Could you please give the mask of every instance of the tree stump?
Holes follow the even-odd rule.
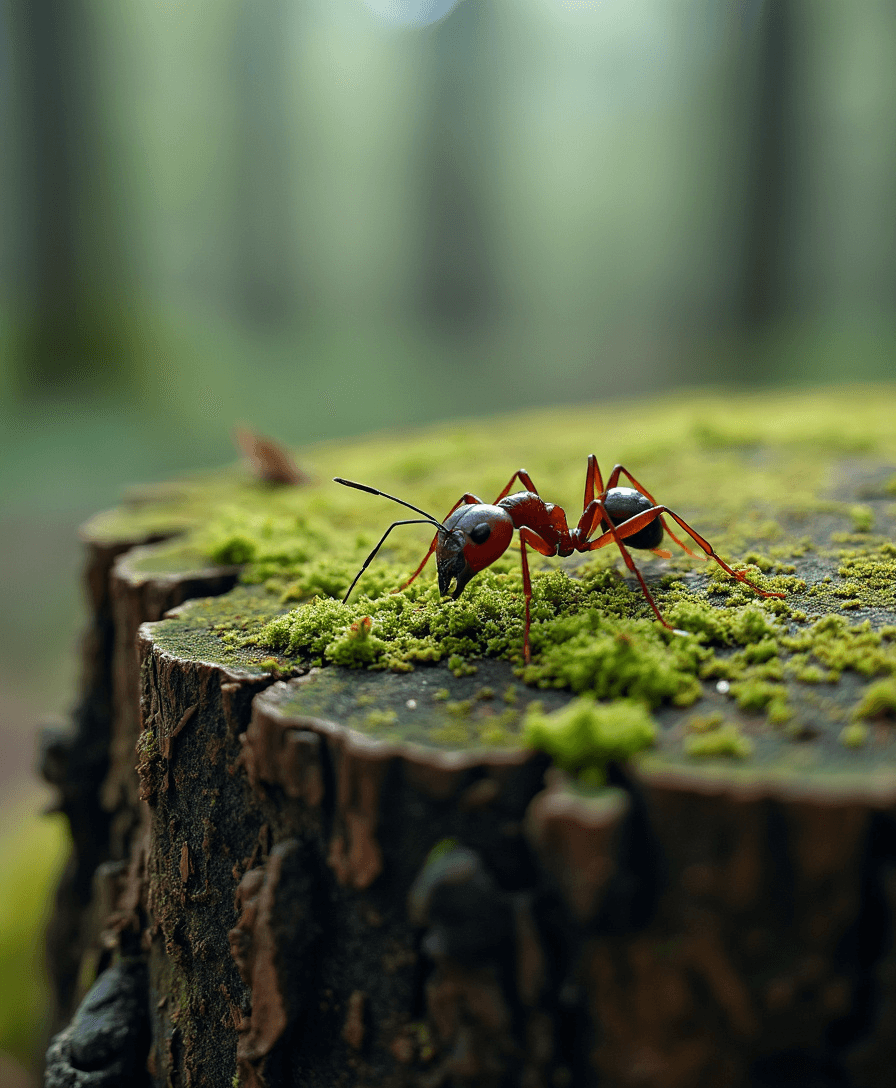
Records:
[[[609,550],[534,579],[532,666],[522,665],[518,554],[513,550],[465,601],[440,602],[426,574],[404,595],[388,595],[397,578],[385,553],[370,567],[371,595],[345,607],[337,601],[393,513],[385,501],[340,492],[330,483],[280,488],[229,471],[146,497],[86,527],[91,608],[84,688],[71,733],[45,741],[45,773],[59,788],[76,844],[48,938],[60,1026],[83,1000],[118,1024],[98,1041],[84,1008],[50,1048],[47,1084],[389,1086],[876,1086],[896,1083],[896,820],[896,517],[896,445],[890,435],[896,397],[883,390],[770,404],[761,398],[683,400],[606,418],[588,409],[510,420],[498,436],[443,427],[389,442],[320,447],[309,455],[322,476],[352,475],[442,515],[464,489],[493,493],[526,461],[543,495],[558,502],[578,492],[592,433],[724,553],[788,596],[764,601],[686,558],[642,564],[660,607],[694,635],[665,635]],[[394,542],[396,569],[411,570],[428,541]],[[648,723],[653,746],[626,759],[630,722]],[[486,482],[451,475],[487,465]]]

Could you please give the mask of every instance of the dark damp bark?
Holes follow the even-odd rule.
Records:
[[[701,773],[612,771],[613,790],[598,799],[583,796],[541,756],[522,751],[454,757],[362,738],[333,721],[291,710],[296,693],[314,677],[273,684],[179,657],[155,643],[153,626],[141,632],[144,702],[155,744],[141,774],[152,814],[147,846],[149,966],[152,1002],[154,1082],[226,1083],[236,1069],[243,1084],[511,1085],[530,1084],[769,1085],[779,1083],[874,1085],[887,1075],[894,1052],[890,974],[896,786],[873,796],[750,781],[709,782]]]
[[[134,832],[139,822],[134,749],[140,728],[139,667],[135,649],[136,632],[143,621],[158,618],[188,597],[224,592],[235,583],[236,569],[226,568],[149,578],[137,576],[127,565],[149,541],[164,539],[165,534],[145,535],[109,542],[86,535],[85,585],[89,620],[83,637],[81,695],[66,729],[46,729],[42,737],[41,769],[45,779],[59,790],[59,806],[68,818],[72,840],[72,853],[59,886],[47,936],[47,953],[54,1007],[51,1022],[55,1028],[68,1021],[82,995],[77,989],[82,962],[94,967],[109,956],[99,937],[106,917],[118,898],[118,884],[127,870]]]

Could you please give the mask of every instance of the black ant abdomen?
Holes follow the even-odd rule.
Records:
[[[633,517],[653,508],[654,504],[642,493],[632,488],[624,487],[616,487],[608,490],[603,501],[604,509],[615,525],[619,525]],[[626,545],[633,548],[652,550],[660,545],[664,534],[661,520],[658,516],[647,525],[626,538]]]

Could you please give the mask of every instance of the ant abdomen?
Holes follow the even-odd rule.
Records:
[[[603,501],[604,508],[616,526],[629,519],[652,508],[654,504],[642,493],[632,488],[624,487],[615,487],[608,491]],[[658,547],[663,537],[663,527],[658,516],[642,529],[624,539],[626,546],[639,549],[653,549]]]

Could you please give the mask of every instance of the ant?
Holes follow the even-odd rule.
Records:
[[[435,551],[440,594],[445,595],[454,581],[453,599],[457,599],[473,576],[496,561],[508,548],[515,529],[519,531],[525,603],[524,662],[530,664],[530,602],[532,593],[526,546],[548,557],[597,550],[613,542],[617,545],[629,570],[636,576],[645,597],[661,625],[677,634],[686,635],[665,621],[627,547],[649,550],[663,558],[671,558],[671,552],[659,548],[664,532],[690,556],[714,560],[723,570],[764,597],[784,597],[784,594],[765,591],[723,561],[707,541],[671,509],[658,503],[621,463],[614,466],[605,488],[595,454],[588,457],[582,516],[571,530],[562,507],[543,501],[526,469],[517,470],[491,505],[466,492],[441,522],[412,504],[374,488],[337,477],[334,482],[395,501],[424,517],[393,522],[368,556],[345,595],[344,602],[393,529],[400,525],[432,523],[438,529],[424,558],[408,579],[394,593],[407,588],[417,577]],[[670,528],[666,517],[671,519],[706,553],[698,556]],[[618,486],[619,476],[625,476],[632,487]],[[516,480],[526,489],[509,494]],[[591,539],[599,527],[602,535]]]

